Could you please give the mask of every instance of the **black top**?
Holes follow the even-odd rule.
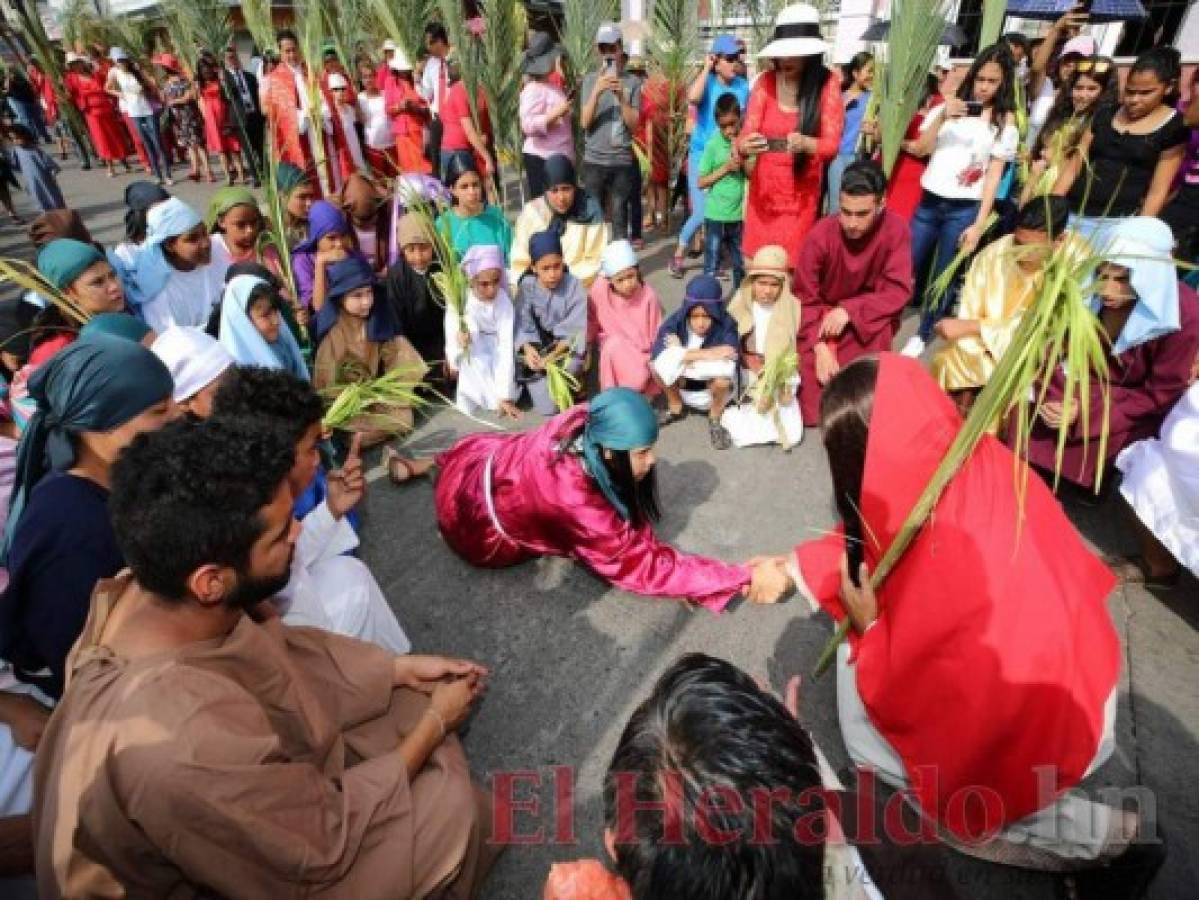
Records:
[[[96,581],[114,576],[125,567],[110,522],[107,505],[108,491],[89,479],[55,471],[35,486],[22,516],[9,553],[10,584],[0,601],[0,656],[12,663],[19,678],[37,684],[55,699],[62,694],[67,654],[83,629]],[[31,676],[47,666],[53,676],[47,681]]]
[[[439,270],[436,261],[425,274],[417,273],[401,256],[387,272],[384,281],[385,296],[400,332],[408,340],[427,363],[439,362],[445,359],[444,303],[437,294],[430,276]]]
[[[1069,195],[1072,210],[1080,215],[1122,217],[1138,214],[1150,187],[1154,171],[1163,152],[1188,142],[1189,134],[1181,116],[1174,112],[1169,119],[1153,132],[1142,135],[1120,132],[1112,126],[1118,107],[1108,107],[1096,111],[1091,127],[1093,137],[1089,153],[1089,169],[1085,166],[1073,185]]]
[[[24,75],[18,72],[10,73],[6,92],[8,97],[14,100],[27,103],[38,103],[38,97],[32,85]]]

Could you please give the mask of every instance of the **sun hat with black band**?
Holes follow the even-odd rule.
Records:
[[[822,38],[820,28],[820,13],[814,6],[807,4],[793,4],[783,9],[777,16],[771,41],[758,53],[758,57],[772,59],[823,55],[831,48]]]

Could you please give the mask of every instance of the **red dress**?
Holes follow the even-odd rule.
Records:
[[[213,153],[236,154],[241,153],[241,145],[233,128],[229,105],[224,96],[219,81],[213,80],[205,83],[200,91],[200,103],[203,115],[205,130],[205,138],[208,151]]]
[[[686,598],[719,613],[751,579],[747,567],[682,552],[659,540],[648,522],[636,527],[622,517],[585,470],[580,457],[561,448],[583,430],[587,417],[587,405],[578,405],[529,432],[514,434],[479,433],[463,438],[437,459],[440,472],[435,489],[435,505],[439,530],[452,550],[472,565],[489,568],[508,567],[546,554],[575,558],[604,581],[638,595]]]
[[[922,196],[921,180],[928,163],[928,159],[900,151],[888,183],[886,202],[888,208],[910,223]],[[903,138],[908,141],[915,140],[919,135],[921,126],[928,111],[943,102],[940,94],[930,97],[924,108],[915,114]]]
[[[1021,507],[1017,489],[1018,469],[1011,454],[995,437],[986,435],[950,482],[918,534],[878,591],[878,619],[860,636],[850,629],[853,677],[869,720],[901,757],[912,796],[925,814],[960,839],[978,840],[1049,805],[1063,792],[1078,784],[1096,757],[1104,731],[1105,707],[1119,679],[1121,648],[1106,604],[1116,579],[1085,544],[1047,487],[1033,474],[1027,479]],[[953,403],[915,359],[880,353],[861,495],[866,564],[873,572],[962,425]],[[840,532],[798,546],[797,561],[810,594],[837,620],[846,615],[839,596],[844,534]]]
[[[670,113],[670,92],[668,83],[660,76],[655,75],[646,80],[642,92],[642,101],[639,119],[637,144],[649,155],[650,167],[649,179],[652,184],[667,185],[670,179],[669,150],[667,129]],[[682,112],[688,105],[680,101],[676,106],[676,112]],[[652,147],[650,141],[652,124]]]
[[[825,165],[837,155],[843,128],[844,110],[838,78],[830,74],[821,97],[820,121],[816,151],[799,177],[794,174],[792,153],[768,151],[759,155],[750,179],[746,202],[743,251],[747,259],[764,245],[778,244],[786,247],[790,265],[795,268],[801,244],[816,220],[822,197],[822,184]],[[797,112],[785,112],[778,106],[775,72],[767,72],[758,79],[751,93],[741,135],[758,133],[769,139],[783,138],[797,130]]]
[[[124,161],[131,151],[128,136],[114,98],[105,91],[105,76],[99,73],[85,75],[70,71],[64,79],[64,85],[73,103],[82,111],[97,155],[104,161]]]

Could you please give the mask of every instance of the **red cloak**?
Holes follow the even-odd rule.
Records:
[[[858,690],[871,721],[901,757],[916,801],[927,815],[960,839],[975,842],[1042,808],[1080,781],[1095,756],[1103,733],[1105,706],[1120,673],[1120,644],[1105,602],[1116,580],[1085,545],[1050,492],[1035,475],[1029,475],[1019,531],[1015,460],[1001,442],[987,435],[944,491],[930,518],[879,592],[879,618],[860,638],[851,631]],[[916,361],[885,352],[880,358],[861,499],[868,566],[874,570],[962,424],[952,403]],[[798,546],[796,553],[805,584],[834,619],[845,616],[839,597],[839,565],[845,541],[839,533]],[[1054,767],[1052,796],[1038,795],[1037,767]]]

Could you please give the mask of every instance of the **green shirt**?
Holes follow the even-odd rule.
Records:
[[[705,218],[717,222],[739,222],[743,220],[744,199],[747,181],[744,170],[726,173],[707,189],[704,213]],[[731,155],[732,144],[718,129],[709,139],[705,147],[699,168],[699,175],[703,177],[724,166]]]

